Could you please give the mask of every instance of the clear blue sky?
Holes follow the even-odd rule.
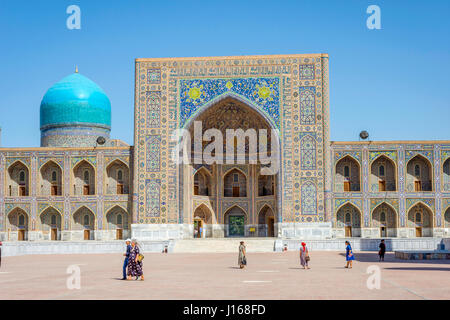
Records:
[[[138,57],[214,56],[233,55],[315,53],[328,53],[330,57],[330,88],[331,140],[358,140],[358,133],[363,129],[368,130],[372,140],[401,140],[450,139],[450,0],[416,1],[410,0],[380,1],[350,0],[322,1],[304,0],[288,1],[240,0],[176,1],[130,0],[126,1],[74,0],[34,1],[0,0],[0,125],[2,129],[2,147],[39,146],[39,104],[47,89],[53,84],[74,71],[74,66],[78,64],[80,72],[100,85],[107,92],[112,104],[112,136],[133,144],[134,59]],[[71,3],[81,7],[81,30],[67,30],[66,25],[66,9]],[[380,6],[382,30],[369,30],[366,26],[366,9],[371,3]]]

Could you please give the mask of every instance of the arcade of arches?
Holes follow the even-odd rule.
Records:
[[[198,238],[211,237],[233,237],[250,236],[273,237],[278,235],[277,228],[277,181],[278,175],[261,175],[261,169],[264,165],[259,162],[259,154],[256,155],[258,160],[254,163],[248,163],[251,155],[250,139],[246,137],[242,155],[238,152],[239,140],[233,136],[234,155],[235,161],[233,165],[219,162],[207,163],[204,158],[202,163],[183,165],[184,196],[184,208],[190,208],[184,211],[184,220],[190,222],[193,226],[193,236]],[[213,128],[220,130],[223,138],[219,145],[223,148],[224,162],[226,153],[226,129],[255,129],[257,134],[261,128],[267,130],[267,153],[271,154],[271,139],[275,138],[270,135],[271,126],[260,114],[245,104],[233,98],[225,98],[198,115],[195,121],[202,121],[202,135],[207,130]],[[203,141],[202,149],[204,154],[215,156],[217,151],[212,147],[211,141]],[[199,156],[192,140],[191,156],[192,162]],[[238,156],[245,157],[245,164],[236,164]],[[194,123],[192,120],[189,131],[194,138]]]

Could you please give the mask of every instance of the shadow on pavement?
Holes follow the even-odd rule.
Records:
[[[418,271],[445,271],[449,272],[450,270],[450,268],[429,267],[428,267],[393,267],[389,268],[383,268],[386,270],[393,270]]]

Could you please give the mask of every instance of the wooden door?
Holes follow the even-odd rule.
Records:
[[[116,240],[122,240],[123,238],[123,229],[119,228],[120,229],[116,229]]]
[[[350,226],[346,226],[345,229],[345,237],[352,237],[352,227]]]
[[[416,227],[416,237],[422,237],[422,227]]]
[[[344,181],[344,191],[346,192],[350,192],[351,190],[350,185],[350,181]]]
[[[26,187],[22,185],[20,186],[19,187],[19,196],[26,196]]]
[[[386,182],[384,180],[380,180],[382,181],[379,181],[379,190],[380,192],[385,191],[386,191]]]
[[[84,230],[84,240],[90,240],[90,230]]]
[[[89,191],[90,191],[89,185],[84,185],[83,188],[83,195],[89,195]]]
[[[56,185],[52,185],[51,188],[51,195],[54,196],[58,195],[58,186]]]
[[[387,232],[386,227],[381,227],[380,233],[381,235],[381,237],[385,237],[387,236]]]
[[[194,187],[194,195],[199,195],[199,187],[200,186],[196,185]]]
[[[18,241],[24,241],[25,239],[25,230],[18,230]]]
[[[422,190],[421,185],[421,181],[415,181],[415,191],[420,191]]]
[[[51,231],[51,240],[57,240],[57,228],[52,228]]]
[[[274,237],[274,217],[268,217],[268,224],[267,222],[268,230],[268,237]]]
[[[233,197],[239,197],[239,187],[233,187]]]

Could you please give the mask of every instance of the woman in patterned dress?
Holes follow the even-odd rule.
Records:
[[[241,241],[239,247],[238,266],[239,264],[240,269],[243,269],[247,263],[246,260],[246,248],[244,244],[244,241]]]
[[[136,239],[133,239],[131,243],[132,248],[131,248],[129,261],[128,264],[128,280],[131,280],[131,277],[136,277],[135,281],[136,280],[138,280],[140,276],[143,282],[144,278],[142,267],[142,261],[138,261],[138,257],[140,253],[140,249]]]
[[[304,269],[310,269],[308,265],[309,258],[307,260],[307,257],[309,257],[309,253],[307,246],[306,248],[306,243],[302,242],[300,248],[300,262]]]

